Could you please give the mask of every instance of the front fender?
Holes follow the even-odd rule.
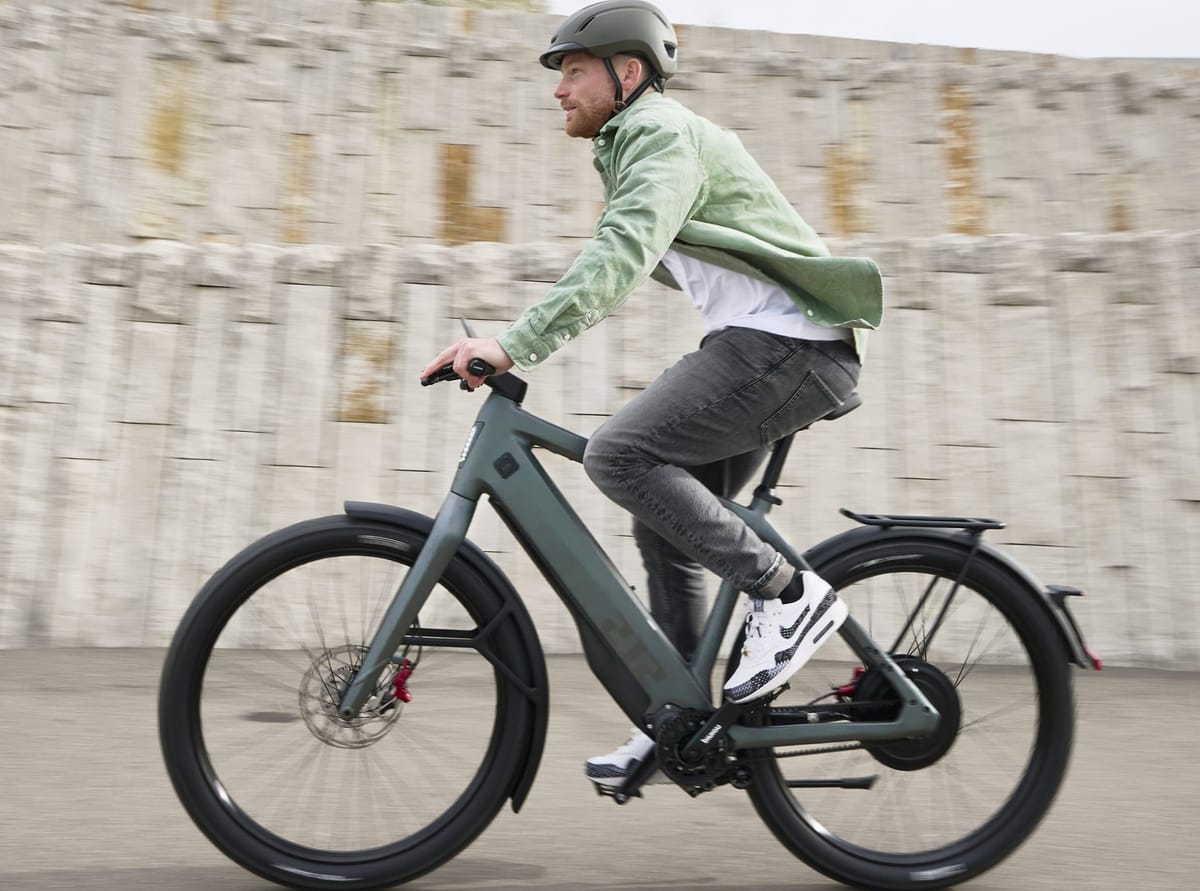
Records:
[[[983,541],[976,541],[976,534],[953,528],[933,528],[905,526],[901,517],[894,525],[869,525],[853,528],[830,537],[805,552],[804,558],[819,574],[821,566],[856,548],[884,540],[910,541],[918,545],[924,539],[961,548],[965,558],[975,548],[975,560],[987,561],[1017,581],[1033,601],[1039,605],[1058,634],[1068,661],[1084,668],[1100,668],[1100,661],[1086,646],[1079,630],[1064,602],[1063,594],[1081,594],[1077,589],[1043,585],[1025,568],[1008,555]]]
[[[515,623],[530,661],[530,677],[519,679],[532,704],[525,766],[513,782],[510,795],[514,812],[520,810],[534,781],[544,748],[549,712],[548,679],[544,655],[532,620],[521,598],[499,566],[472,542],[464,541],[456,556],[464,560],[502,595],[511,620]],[[362,502],[346,502],[343,507],[346,514],[354,518],[369,520],[428,535],[433,526],[433,518],[393,505]]]

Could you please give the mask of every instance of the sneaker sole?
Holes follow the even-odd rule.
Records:
[[[744,697],[736,699],[729,697],[726,690],[726,697],[730,702],[741,703],[749,702],[773,692],[784,684],[806,664],[819,648],[825,642],[841,627],[848,615],[848,608],[841,598],[835,596],[834,601],[802,639],[785,668],[768,681],[762,688]]]

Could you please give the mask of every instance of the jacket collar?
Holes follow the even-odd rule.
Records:
[[[639,97],[631,104],[608,120],[601,128],[594,140],[603,135],[610,134],[618,129],[636,109],[643,108],[649,105],[665,101],[665,96],[659,92],[651,90]]]

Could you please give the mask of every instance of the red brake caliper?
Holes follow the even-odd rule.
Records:
[[[401,663],[394,677],[393,682],[395,697],[402,702],[407,703],[411,701],[412,696],[406,685],[409,678],[412,674],[415,667],[411,660],[405,658]]]
[[[849,683],[835,688],[835,692],[839,701],[849,701],[852,697],[859,681],[865,673],[865,669],[862,665],[855,668],[852,681]]]

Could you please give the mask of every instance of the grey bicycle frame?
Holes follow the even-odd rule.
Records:
[[[344,695],[338,712],[352,718],[366,703],[383,668],[393,659],[421,607],[465,539],[481,496],[485,494],[559,595],[577,623],[588,664],[620,708],[637,726],[648,727],[653,716],[666,706],[712,711],[710,682],[722,640],[739,594],[729,583],[722,583],[690,667],[680,656],[536,458],[533,450],[541,448],[580,463],[587,439],[526,412],[516,401],[493,391],[485,401],[463,447],[456,474],[426,542],[386,610],[359,671]],[[839,632],[867,667],[883,670],[904,705],[894,722],[846,722],[754,727],[738,725],[727,729],[734,749],[853,741],[881,741],[926,735],[936,726],[938,715],[932,705],[851,615]],[[770,502],[756,496],[748,507],[725,501],[756,533],[798,567],[808,566],[766,518]]]

